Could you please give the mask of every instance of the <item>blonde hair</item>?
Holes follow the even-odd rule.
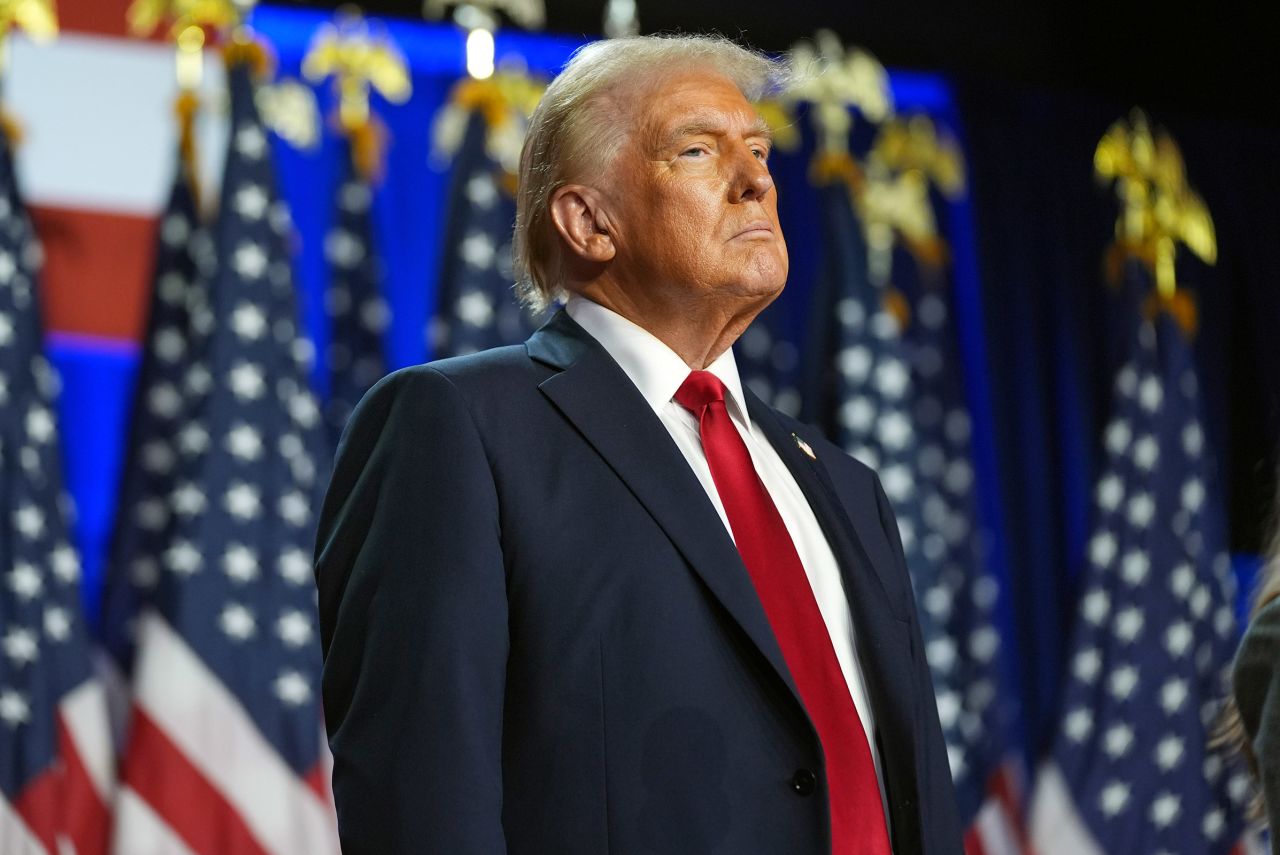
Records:
[[[718,36],[639,36],[594,42],[579,49],[547,89],[532,116],[520,157],[514,242],[517,293],[524,304],[539,312],[563,295],[560,253],[549,211],[551,197],[558,188],[573,181],[599,180],[625,141],[634,98],[623,98],[625,88],[628,95],[675,72],[706,68],[731,80],[749,101],[756,101],[783,86],[788,75],[782,62]]]

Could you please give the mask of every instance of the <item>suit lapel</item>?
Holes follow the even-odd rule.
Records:
[[[890,596],[881,574],[893,569],[877,567],[869,558],[862,536],[883,538],[875,506],[861,512],[843,507],[823,463],[801,452],[795,435],[788,431],[769,408],[748,390],[744,389],[751,418],[780,456],[805,495],[833,551],[843,579],[855,627],[859,663],[865,679],[877,729],[896,853],[919,851],[914,727],[916,698],[909,677],[917,672],[914,664],[905,668],[903,658],[913,658],[906,615],[899,615],[903,607]],[[866,530],[874,519],[876,531]]]
[[[627,376],[606,351],[562,310],[528,340],[527,347],[531,357],[562,370],[542,382],[539,388],[603,458],[662,529],[709,590],[767,660],[799,704],[799,696],[746,568],[704,489],[661,422]]]

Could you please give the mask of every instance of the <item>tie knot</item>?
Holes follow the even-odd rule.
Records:
[[[710,403],[724,401],[726,393],[725,385],[712,372],[699,370],[691,372],[677,391],[674,397],[677,403],[697,415]]]

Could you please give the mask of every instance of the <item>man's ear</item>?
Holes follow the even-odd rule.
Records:
[[[571,184],[560,187],[554,193],[550,201],[550,214],[556,229],[572,254],[583,261],[599,264],[609,261],[614,257],[616,250],[612,237],[604,227],[605,219],[599,196],[589,187]]]

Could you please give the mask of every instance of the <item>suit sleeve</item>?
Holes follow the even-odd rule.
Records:
[[[918,774],[921,823],[920,836],[923,853],[949,853],[961,855],[964,850],[961,825],[946,747],[937,711],[936,698],[928,663],[917,611],[913,603],[911,625],[913,649],[919,652],[916,662],[916,693],[922,706],[918,714]],[[909,573],[897,523],[889,501],[877,477],[875,483],[876,503],[881,524],[888,538],[903,577],[909,579]]]
[[[480,435],[461,395],[448,378],[429,366],[391,374],[363,399],[344,434],[320,520],[316,566],[324,663],[323,703],[334,762],[333,781],[344,855],[419,853],[503,853],[501,754],[505,674],[508,649],[506,588],[494,480]]]

